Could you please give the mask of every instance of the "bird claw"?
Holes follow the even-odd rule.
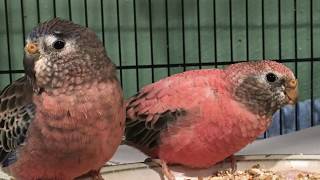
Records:
[[[92,171],[88,172],[88,173],[77,178],[75,179],[78,180],[104,180],[104,179],[100,173],[100,171]]]
[[[231,165],[231,171],[234,173],[237,169],[237,160],[235,156],[233,155],[232,155],[227,158],[225,159],[228,161],[230,161]]]
[[[100,173],[97,174],[91,178],[94,180],[104,180],[104,179]]]
[[[168,180],[176,180],[175,176],[173,175],[171,171],[167,165],[165,161],[157,159],[154,159],[148,158],[144,161],[147,162],[152,162],[156,163],[160,165],[162,169],[162,172],[167,179]]]

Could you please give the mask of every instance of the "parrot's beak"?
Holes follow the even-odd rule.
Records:
[[[35,92],[36,92],[40,91],[38,90],[39,88],[36,83],[35,70],[34,71],[35,62],[38,61],[38,60],[40,56],[39,48],[37,43],[33,43],[29,42],[30,43],[27,43],[24,49],[25,51],[23,62],[25,72],[32,85]]]
[[[27,44],[24,49],[25,49],[25,52],[32,55],[33,54],[39,53],[39,49],[37,44],[35,43],[27,43]]]
[[[24,67],[27,74],[35,73],[34,72],[34,66],[35,62],[39,59],[40,55],[39,48],[37,43],[30,42],[28,43],[27,43],[24,49],[25,51],[24,58],[23,63],[24,61]]]
[[[288,103],[291,104],[295,104],[297,102],[298,98],[298,80],[296,79],[291,79],[293,80],[289,80],[286,84],[285,92],[286,96],[287,97],[289,101]]]

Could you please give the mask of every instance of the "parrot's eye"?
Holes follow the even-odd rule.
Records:
[[[65,44],[66,43],[62,40],[58,40],[53,43],[53,47],[58,50],[64,48]]]
[[[279,78],[273,73],[269,73],[267,74],[266,75],[266,80],[269,82],[274,82]]]

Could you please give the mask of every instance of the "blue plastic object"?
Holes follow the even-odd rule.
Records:
[[[274,136],[282,134],[286,134],[294,131],[310,127],[313,125],[319,125],[320,123],[320,98],[313,100],[313,120],[311,117],[311,101],[310,99],[303,101],[299,102],[296,106],[293,106],[289,105],[282,108],[281,109],[281,119],[280,116],[280,111],[276,112],[273,117],[273,121],[270,127],[266,132],[267,136],[267,137]],[[294,110],[297,108],[297,111]]]

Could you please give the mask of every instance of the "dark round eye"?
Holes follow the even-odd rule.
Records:
[[[268,82],[274,82],[279,78],[273,73],[268,73],[267,75],[266,73],[266,78]]]
[[[53,43],[53,47],[58,50],[64,48],[65,44],[66,43],[62,40],[58,40]]]

